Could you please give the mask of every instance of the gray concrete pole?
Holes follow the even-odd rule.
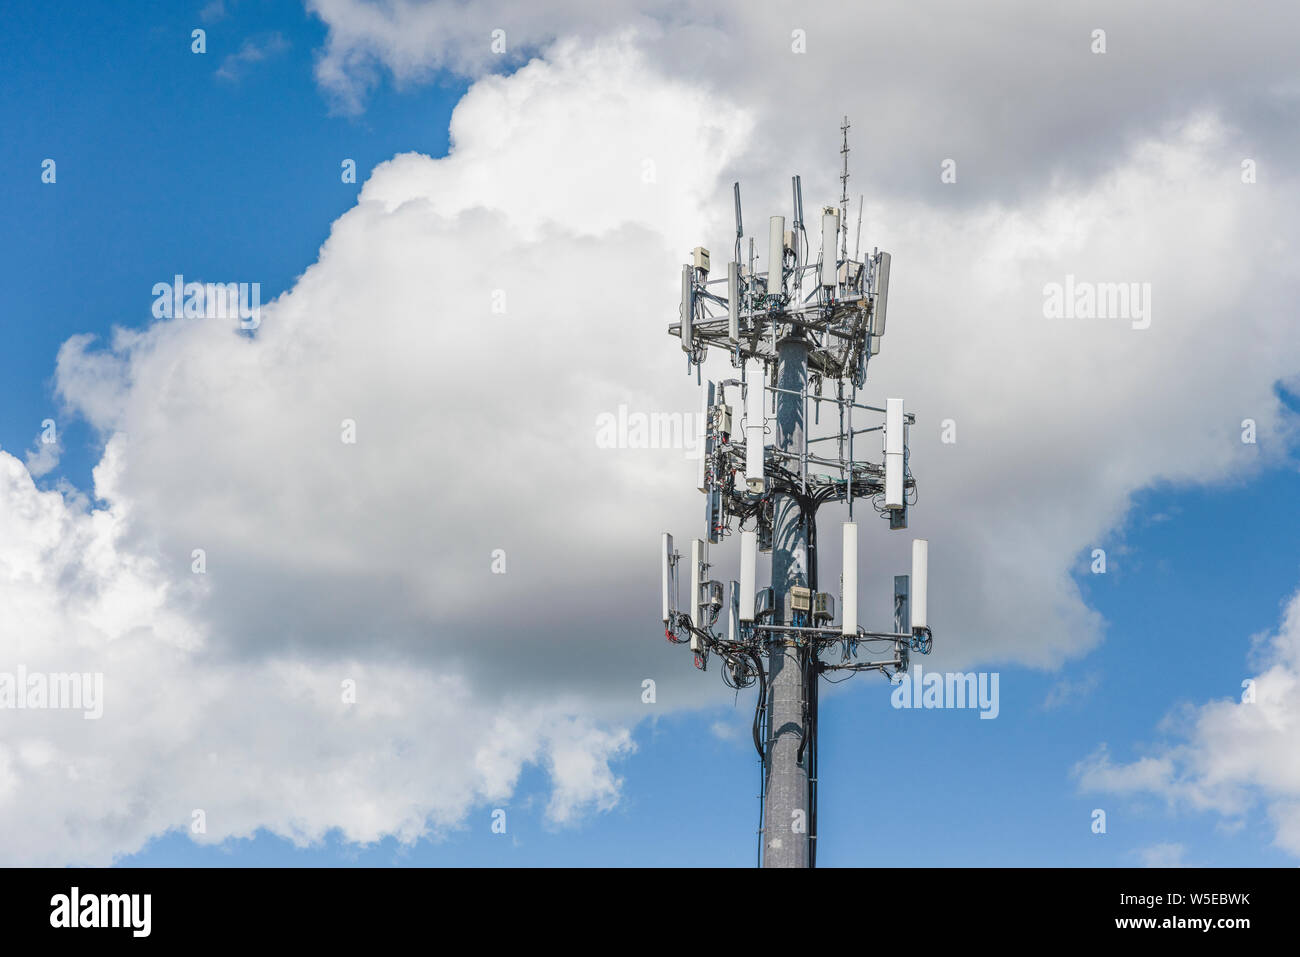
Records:
[[[764,818],[763,867],[809,867],[808,771],[796,759],[802,741],[805,704],[802,659],[806,653],[797,647],[793,636],[772,638],[769,644],[769,697],[766,800]],[[779,622],[790,625],[785,609],[791,587],[808,587],[808,541],[799,502],[785,493],[774,496],[772,583]],[[804,450],[805,404],[800,395],[777,392],[775,448],[798,454]],[[785,339],[778,343],[777,387],[802,394],[807,382],[808,343],[801,339]],[[799,465],[789,460],[781,461],[785,468],[797,473]]]

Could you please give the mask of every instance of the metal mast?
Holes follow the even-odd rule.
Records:
[[[692,540],[688,562],[665,532],[662,549],[662,615],[668,641],[689,644],[700,669],[716,656],[725,682],[735,688],[757,687],[753,737],[762,765],[763,798],[760,855],[764,867],[816,866],[817,722],[819,679],[827,672],[876,670],[888,676],[907,671],[910,653],[929,653],[931,641],[926,604],[927,541],[913,542],[912,576],[896,576],[893,631],[871,632],[857,625],[857,524],[852,519],[852,501],[867,498],[891,529],[905,528],[915,484],[908,467],[906,434],[915,417],[894,397],[881,408],[856,401],[885,331],[890,255],[879,251],[859,262],[847,254],[848,117],[844,118],[840,205],[823,207],[813,229],[820,227],[820,252],[813,259],[805,226],[800,177],[792,179],[793,214],[789,231],[783,215],[769,219],[767,272],[756,273],[753,239],[746,264],[739,261],[743,233],[739,184],[734,189],[736,222],[735,255],[722,278],[710,280],[710,252],[698,246],[682,269],[680,320],[667,330],[680,338],[689,373],[702,367],[710,346],[725,352],[741,377],[704,381],[702,449],[697,486],[705,495],[705,537]],[[818,589],[816,509],[829,502],[847,502],[851,519],[844,523],[840,624],[835,624],[835,597]],[[739,537],[740,571],[724,604],[723,583],[710,577],[709,545]],[[854,437],[881,431],[883,460],[867,461],[855,454]],[[756,589],[758,553],[771,553],[771,587]],[[884,419],[877,425],[854,428],[854,412]],[[677,599],[684,565],[688,601],[680,610]],[[815,420],[830,424],[828,434],[811,436]]]
[[[807,650],[796,633],[773,633],[768,639],[770,703],[763,858],[764,866],[807,867],[811,858],[808,818],[810,812],[809,767],[802,759],[807,739]],[[779,625],[794,626],[793,614],[783,611],[792,606],[795,589],[809,589],[810,556],[808,525],[811,516],[805,514],[798,495],[777,491],[773,497],[773,528],[772,581]],[[806,436],[802,396],[807,384],[808,342],[798,333],[778,342],[776,417],[776,448],[784,454],[802,454]]]

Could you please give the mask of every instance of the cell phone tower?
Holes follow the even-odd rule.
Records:
[[[805,227],[800,177],[792,177],[792,221],[779,215],[769,218],[767,272],[757,271],[753,238],[742,260],[743,225],[739,183],[734,186],[736,245],[723,277],[710,280],[710,251],[697,246],[681,274],[680,321],[670,325],[698,379],[709,346],[727,353],[740,378],[702,381],[703,429],[697,485],[705,497],[705,536],[692,540],[687,564],[687,607],[679,611],[677,598],[682,560],[667,532],[662,541],[662,615],[668,640],[689,645],[698,668],[706,671],[711,656],[720,659],[723,679],[732,688],[759,688],[752,733],[761,761],[759,864],[767,868],[816,866],[818,683],[841,672],[880,671],[887,677],[907,671],[910,653],[929,653],[933,641],[927,619],[928,542],[913,540],[911,575],[894,576],[894,630],[869,631],[858,625],[858,527],[853,517],[854,500],[867,498],[891,530],[905,529],[916,491],[908,460],[907,428],[916,421],[899,398],[886,398],[884,408],[857,402],[885,332],[891,255],[879,250],[860,260],[847,252],[848,119],[844,119],[840,205],[822,206],[816,258]],[[849,515],[842,529],[843,566],[839,625],[833,596],[818,589],[816,511],[826,502],[846,502]],[[723,583],[710,577],[709,548],[739,532],[741,568],[725,602]],[[758,553],[771,552],[771,586],[755,589]],[[883,455],[858,458],[876,444],[858,437],[882,432]],[[827,434],[810,436],[809,411],[818,426],[827,405]],[[733,431],[739,406],[744,411],[740,431]],[[720,626],[723,606],[728,608],[725,635]]]

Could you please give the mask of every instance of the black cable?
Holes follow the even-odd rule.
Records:
[[[753,650],[747,650],[749,655],[755,663],[759,684],[759,693],[756,706],[752,731],[755,746],[762,763],[766,764],[766,757],[760,734],[760,717],[766,706],[767,687],[764,669],[761,660]]]
[[[802,765],[806,749],[809,743],[809,730],[811,723],[811,712],[808,695],[808,668],[807,659],[813,655],[803,655],[804,659],[801,663],[801,680],[804,685],[804,712],[802,716],[801,741],[796,756],[796,763]]]

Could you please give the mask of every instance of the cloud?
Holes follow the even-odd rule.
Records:
[[[1074,767],[1073,774],[1080,782],[1082,790],[1126,794],[1163,789],[1168,785],[1174,770],[1174,761],[1168,757],[1145,757],[1126,765],[1115,765],[1111,759],[1108,746],[1103,743],[1090,755]]]
[[[63,450],[61,439],[48,442],[44,441],[42,436],[38,436],[35,447],[27,452],[25,460],[26,467],[33,477],[38,478],[45,476],[57,467]]]
[[[200,9],[200,19],[206,23],[213,23],[225,18],[227,11],[225,7],[224,0],[209,0],[211,1]]]
[[[260,62],[287,49],[289,45],[280,33],[276,32],[256,37],[250,37],[243,42],[237,52],[227,55],[222,61],[216,72],[216,76],[229,81],[236,81],[242,77],[249,65]]]
[[[1300,604],[1299,592],[1289,600],[1280,627],[1262,648],[1263,670],[1251,679],[1253,686],[1243,692],[1243,700],[1226,699],[1207,702],[1181,717],[1175,742],[1153,749],[1149,755],[1127,764],[1113,762],[1104,746],[1074,769],[1083,790],[1130,794],[1150,793],[1163,797],[1173,806],[1220,813],[1231,825],[1262,803],[1275,828],[1275,845],[1300,858],[1300,766],[1294,758],[1300,751]]]
[[[589,40],[619,31],[642,18],[635,6],[564,0],[546,5],[510,0],[484,5],[468,5],[448,0],[429,2],[389,0],[379,3],[357,3],[352,0],[307,0],[307,8],[322,20],[328,29],[325,48],[316,65],[316,78],[345,112],[360,112],[368,91],[379,81],[381,70],[388,70],[400,85],[431,79],[442,69],[474,79],[507,65],[512,68],[553,41],[568,38]]]
[[[103,674],[103,718],[87,722],[80,711],[4,710],[0,752],[0,804],[6,863],[103,865],[168,830],[189,831],[195,811],[203,811],[207,831],[189,835],[201,844],[250,835],[263,828],[302,845],[338,828],[345,840],[366,843],[392,835],[405,842],[465,825],[470,806],[508,798],[525,763],[549,766],[552,786],[547,818],[557,825],[571,823],[584,809],[615,804],[620,784],[607,765],[631,751],[627,732],[597,729],[586,717],[565,716],[562,708],[483,700],[458,676],[363,660],[364,652],[317,661],[277,654],[250,661],[229,657],[215,636],[178,611],[187,588],[157,565],[121,548],[125,517],[118,507],[87,511],[67,507],[59,493],[38,491],[17,459],[0,452],[0,597],[7,611],[0,632],[6,651],[6,672]],[[96,471],[98,493],[112,496],[120,446],[114,444]],[[344,681],[355,687],[355,703],[344,703]]]
[[[1142,862],[1142,866],[1149,868],[1171,868],[1182,867],[1186,852],[1185,846],[1179,843],[1159,843],[1138,850],[1138,854]]]
[[[1100,684],[1100,674],[1092,672],[1077,680],[1063,678],[1052,686],[1044,700],[1042,707],[1046,710],[1053,710],[1068,704],[1077,703],[1091,696]]]
[[[696,391],[677,371],[660,299],[676,270],[672,249],[700,231],[696,212],[746,132],[743,123],[725,131],[700,92],[651,75],[633,49],[623,44],[558,51],[506,80],[489,79],[468,94],[452,119],[453,154],[442,161],[406,153],[375,169],[355,208],[336,222],[320,256],[291,291],[266,307],[254,339],[216,320],[178,320],[116,337],[105,350],[75,338],[60,352],[57,390],[66,402],[124,444],[122,495],[140,504],[132,534],[187,562],[192,548],[207,549],[213,621],[245,655],[292,647],[347,649],[364,626],[373,652],[475,669],[480,679],[511,688],[593,687],[614,677],[639,682],[668,650],[643,638],[656,635],[653,588],[642,587],[632,570],[640,559],[653,579],[658,523],[697,512],[679,488],[693,467],[683,450],[607,450],[594,441],[597,417],[620,404],[693,411]],[[615,639],[605,622],[630,600],[646,606]],[[659,150],[655,184],[643,185],[643,157],[652,144]],[[495,550],[505,552],[506,575],[491,573]],[[342,442],[345,421],[355,423],[356,443]],[[652,355],[659,371],[646,376],[639,365]]]
[[[719,740],[724,741],[738,740],[740,734],[740,730],[734,722],[720,721],[715,721],[710,724],[710,733]]]
[[[774,188],[791,167],[812,172],[838,147],[837,128],[844,113],[855,121],[854,192],[921,197],[932,204],[969,207],[993,198],[1016,199],[1056,187],[1058,178],[1080,183],[1104,176],[1127,149],[1163,124],[1200,110],[1231,117],[1244,130],[1243,151],[1279,176],[1300,146],[1300,130],[1290,121],[1300,90],[1294,79],[1293,52],[1300,37],[1300,14],[1283,2],[1225,20],[1221,5],[1208,0],[1164,1],[1141,5],[1109,0],[1073,10],[1020,0],[988,8],[947,0],[920,5],[904,0],[847,6],[834,0],[811,0],[794,8],[781,0],[731,0],[696,6],[673,0],[561,0],[544,5],[508,0],[467,5],[451,0],[308,0],[308,7],[328,28],[325,50],[317,63],[317,81],[343,110],[360,111],[368,93],[386,74],[405,86],[447,71],[471,78],[511,70],[559,38],[593,40],[634,26],[653,65],[687,82],[708,86],[753,111],[762,130],[780,130],[781,150],[746,154],[745,178],[751,185],[770,176]],[[939,184],[940,162],[957,160],[959,190]],[[1093,54],[1093,30],[1106,30],[1107,53]],[[493,52],[493,31],[504,31],[506,52]],[[818,186],[837,188],[829,170]],[[796,53],[795,30],[802,34],[804,53]]]

